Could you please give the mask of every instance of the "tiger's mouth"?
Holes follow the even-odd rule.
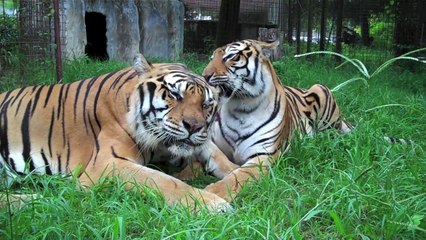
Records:
[[[234,91],[235,88],[232,83],[231,85],[228,76],[213,76],[209,77],[206,77],[208,84],[218,89],[219,91],[219,95],[222,96],[226,97],[230,97]]]
[[[195,143],[189,139],[184,139],[182,140],[168,141],[165,145],[170,153],[175,156],[180,157],[189,157],[193,155],[197,148],[197,147],[202,145],[204,143]]]
[[[196,147],[201,145],[204,143],[195,143],[191,140],[187,138],[188,139],[172,139],[164,143],[166,147],[171,147],[173,145],[181,147]]]

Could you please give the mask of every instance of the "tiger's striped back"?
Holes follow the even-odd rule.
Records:
[[[89,161],[99,147],[96,139],[102,127],[106,127],[108,118],[116,117],[120,119],[119,115],[125,115],[129,106],[130,94],[119,94],[130,90],[138,82],[136,71],[132,68],[127,68],[120,71],[68,84],[59,84],[47,86],[34,86],[17,89],[0,94],[0,160],[17,173],[32,172],[51,174],[64,173],[76,168],[77,162],[70,159],[80,159],[83,163]],[[115,111],[109,109],[117,102]],[[79,140],[85,139],[84,144]],[[72,151],[72,149],[79,149],[79,151]]]

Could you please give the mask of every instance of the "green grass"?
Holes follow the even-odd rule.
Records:
[[[123,183],[116,179],[107,180],[85,192],[76,190],[75,182],[58,177],[26,177],[19,185],[21,192],[36,193],[44,196],[11,214],[5,209],[0,209],[0,239],[208,239],[426,239],[426,233],[426,69],[425,64],[410,63],[410,67],[394,65],[369,80],[369,88],[360,82],[354,82],[334,93],[346,118],[356,125],[356,129],[348,135],[338,135],[333,131],[321,133],[313,138],[305,138],[294,142],[290,151],[279,159],[269,174],[257,182],[246,186],[233,203],[234,213],[213,215],[204,211],[194,214],[185,209],[167,207],[159,194],[151,190],[140,188],[130,191],[123,190]],[[317,82],[325,84],[332,88],[347,80],[361,75],[349,64],[335,70],[336,64],[329,57],[317,56],[309,60],[289,58],[273,63],[284,84],[306,88]],[[98,63],[86,59],[67,63],[65,67],[64,82],[92,76],[121,68],[124,64],[114,62]],[[33,72],[29,82],[54,83],[54,74],[45,67]],[[189,55],[181,61],[200,74],[207,60],[198,61],[195,55]],[[383,135],[408,138],[414,141],[413,145],[391,145],[382,140]],[[11,79],[16,74],[7,74],[0,79],[3,91],[15,85]],[[201,187],[212,181],[211,177],[203,176],[191,183]]]

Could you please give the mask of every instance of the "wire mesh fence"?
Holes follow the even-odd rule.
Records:
[[[221,44],[221,40],[230,41],[247,38],[272,40],[279,39],[287,55],[318,50],[335,50],[341,41],[343,53],[365,60],[371,57],[383,59],[426,45],[425,28],[426,16],[423,12],[426,7],[426,1],[422,0],[267,0],[263,1],[251,0],[182,0],[185,9],[184,16],[184,52],[194,52],[209,53],[217,46]],[[54,43],[53,0],[0,0],[0,71],[15,62],[23,63],[22,59],[46,59],[53,60],[55,47]],[[61,32],[66,31],[65,27],[66,16],[61,16]],[[64,1],[60,1],[60,8],[63,8]],[[132,0],[136,2],[149,0]],[[101,2],[110,0],[95,0]],[[67,40],[62,39],[62,45]],[[343,4],[341,9],[339,3]]]
[[[0,29],[1,33],[0,40],[0,77],[4,71],[14,71],[17,79],[22,79],[29,76],[30,65],[42,64],[44,62],[53,60],[54,55],[52,54],[54,46],[53,16],[52,2],[44,0],[29,0],[9,1],[1,0],[0,3],[2,10],[0,16]]]
[[[262,38],[259,34],[261,28],[276,29],[279,33],[279,37],[284,44],[288,54],[302,53],[317,50],[337,50],[363,60],[375,59],[386,59],[411,49],[422,47],[426,45],[424,28],[426,19],[421,9],[426,9],[426,1],[419,0],[284,0],[257,1],[253,0],[238,0],[239,5],[233,4],[238,7],[226,10],[233,15],[238,15],[238,28],[235,40],[247,38],[257,39]],[[186,9],[185,20],[185,47],[187,51],[209,52],[213,45],[218,45],[217,34],[224,34],[236,31],[231,26],[223,25],[218,27],[221,5],[230,1],[212,0],[184,0]],[[341,51],[337,48],[340,44]]]

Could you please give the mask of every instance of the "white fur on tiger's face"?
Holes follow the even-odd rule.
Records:
[[[137,87],[138,94],[135,95],[134,103],[129,114],[130,121],[134,124],[137,142],[143,147],[150,148],[155,148],[160,144],[165,146],[174,157],[188,157],[194,154],[196,148],[201,146],[207,141],[210,127],[214,119],[217,109],[217,95],[213,89],[207,86],[203,80],[198,76],[194,74],[182,74],[182,66],[177,65],[173,66],[167,66],[167,71],[162,72],[162,67],[158,65],[158,70],[154,75],[150,73],[145,77],[142,72],[141,77],[148,78],[155,75],[154,81],[147,81]],[[171,71],[174,67],[176,71]]]

